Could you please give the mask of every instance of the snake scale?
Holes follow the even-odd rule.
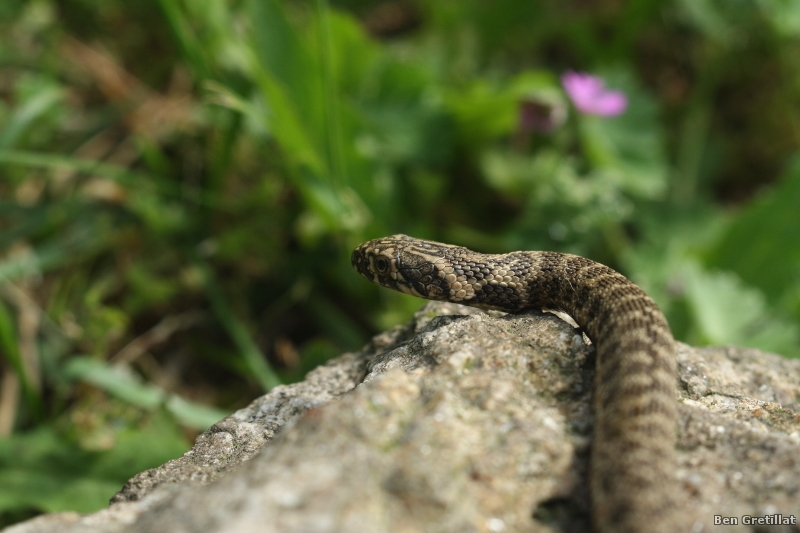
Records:
[[[352,254],[352,264],[360,274],[376,284],[419,297],[459,303],[479,308],[515,312],[531,308],[557,310],[570,314],[596,345],[596,366],[593,397],[594,427],[590,472],[590,485],[594,529],[601,533],[676,533],[683,531],[675,472],[676,400],[676,367],[675,344],[667,322],[655,303],[642,289],[609,267],[579,256],[553,252],[522,251],[499,255],[480,254],[464,248],[400,235],[395,235],[362,243]]]

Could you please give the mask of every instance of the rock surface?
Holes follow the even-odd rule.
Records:
[[[110,507],[85,517],[70,512],[45,515],[6,529],[5,533],[196,532],[332,533],[337,532],[589,532],[588,455],[592,423],[590,397],[595,353],[582,334],[552,314],[491,315],[452,304],[430,303],[408,324],[377,336],[359,352],[346,354],[311,372],[303,383],[279,387],[207,430],[185,456],[133,477],[114,498]],[[742,523],[743,515],[800,515],[800,362],[743,348],[697,348],[679,345],[679,473],[695,532],[723,530],[731,533],[749,531],[800,532],[800,526],[749,526]],[[738,526],[714,526],[714,515],[739,518]]]

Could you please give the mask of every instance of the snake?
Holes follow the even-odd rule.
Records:
[[[596,350],[592,406],[594,420],[590,455],[589,486],[593,529],[600,533],[676,533],[687,530],[682,524],[678,481],[676,476],[677,380],[676,345],[666,319],[654,301],[641,288],[610,267],[580,256],[550,251],[520,251],[503,254],[481,254],[463,247],[398,235],[367,241],[353,251],[350,262],[359,274],[378,285],[421,298],[452,302],[483,309],[515,313],[529,309],[558,311],[569,314],[590,339]]]

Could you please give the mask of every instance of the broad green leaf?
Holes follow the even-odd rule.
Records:
[[[121,484],[124,480],[109,480],[64,476],[52,471],[23,470],[14,466],[0,469],[0,475],[3,481],[0,490],[0,510],[30,507],[46,512],[73,511],[84,513],[92,512],[106,506],[111,496],[121,488]]]
[[[786,355],[798,355],[797,344],[800,332],[797,326],[776,316],[768,310],[764,296],[757,289],[746,287],[733,272],[705,272],[696,264],[689,263],[684,270],[686,288],[685,297],[693,316],[700,337],[699,341],[705,344],[730,344],[753,347]]]
[[[182,454],[188,447],[178,428],[161,414],[139,428],[117,431],[114,435],[114,444],[110,449],[102,451],[90,451],[83,449],[50,426],[42,426],[35,431],[14,435],[0,441],[0,512],[16,509],[32,508],[45,512],[74,511],[86,513],[106,507],[111,496],[120,489],[126,480],[140,471],[157,466]]]
[[[800,246],[796,245],[800,229],[800,219],[798,215],[800,203],[800,156],[791,162],[781,180],[768,192],[758,198],[735,218],[717,244],[707,254],[705,263],[736,272],[747,284],[760,288],[772,303],[796,313],[800,313],[800,302],[798,291],[800,284]]]

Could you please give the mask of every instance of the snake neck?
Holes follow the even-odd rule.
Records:
[[[467,253],[459,258],[452,252],[447,264],[470,266],[469,270],[456,266],[467,275],[466,283],[472,282],[467,274],[476,272],[473,264],[492,272],[492,282],[481,285],[467,304],[479,307],[515,311],[530,308],[545,308],[566,312],[586,331],[596,347],[597,356],[594,397],[595,422],[591,480],[595,526],[598,531],[628,533],[644,532],[675,533],[682,530],[676,496],[679,492],[675,478],[675,431],[677,415],[675,397],[676,362],[674,341],[667,322],[655,303],[644,291],[613,269],[582,257],[554,252],[516,252],[498,257]]]

